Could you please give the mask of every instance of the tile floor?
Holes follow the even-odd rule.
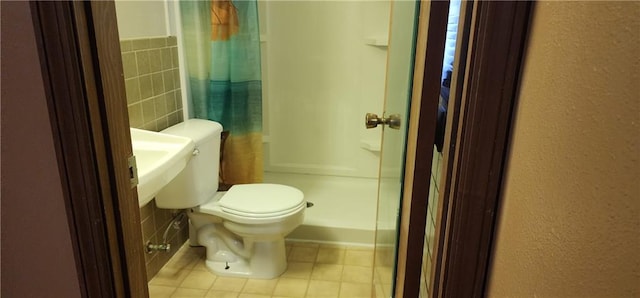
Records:
[[[271,280],[236,278],[217,276],[206,269],[204,263],[205,248],[199,247],[190,247],[186,243],[149,283],[150,298],[171,297],[315,297],[373,297],[373,267],[374,253],[372,248],[360,247],[349,247],[309,243],[287,243],[288,269],[279,278]]]

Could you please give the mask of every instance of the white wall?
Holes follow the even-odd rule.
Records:
[[[141,1],[115,0],[120,39],[126,39],[161,36],[175,35],[175,30],[170,29],[170,24],[173,25],[172,22],[168,21],[169,7],[173,7],[173,5],[167,5],[167,1],[162,0],[150,1]]]
[[[386,42],[388,34],[389,12],[389,2],[381,1],[275,1],[260,3],[259,8],[262,30],[264,35],[263,50],[264,127],[267,142],[265,148],[265,170],[270,171],[368,177],[378,177],[379,153],[361,148],[363,143],[379,147],[381,129],[366,130],[364,126],[364,116],[368,111],[382,115],[384,92],[387,47],[367,45],[367,40],[376,39]]]

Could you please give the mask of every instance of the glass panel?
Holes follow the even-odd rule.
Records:
[[[418,2],[410,1],[395,1],[392,2],[385,102],[385,117],[394,114],[399,114],[402,120],[400,129],[383,128],[383,136],[379,187],[374,268],[374,281],[376,297],[391,297],[394,289],[396,253],[399,213],[402,194],[402,184],[404,169],[404,157],[406,144],[408,109],[412,83],[418,8]]]

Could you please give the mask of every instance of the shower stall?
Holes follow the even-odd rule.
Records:
[[[290,239],[372,245],[375,238],[381,139],[381,130],[367,130],[363,123],[365,112],[383,112],[390,11],[390,1],[260,1],[258,5],[261,39],[263,95],[264,158],[265,182],[287,184],[301,189],[314,207],[307,210],[305,223],[290,235]]]

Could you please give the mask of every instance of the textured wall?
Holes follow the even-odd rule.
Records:
[[[538,2],[535,7],[515,121],[512,143],[505,181],[504,193],[488,293],[490,297],[519,297],[530,296],[553,297],[624,297],[640,295],[640,165],[639,158],[640,132],[638,126],[640,122],[640,2]]]
[[[2,128],[1,151],[1,244],[1,297],[82,297],[76,266],[52,132],[29,3],[1,1],[1,85],[1,124]]]

